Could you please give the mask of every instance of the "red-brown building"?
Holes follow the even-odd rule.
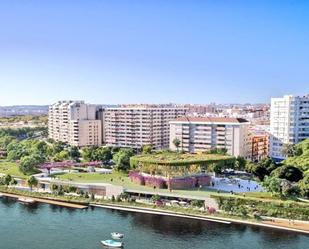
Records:
[[[258,161],[268,156],[269,150],[269,138],[268,134],[264,133],[266,134],[252,135],[251,139],[252,137],[251,143],[252,141],[252,146],[251,157],[252,161]]]

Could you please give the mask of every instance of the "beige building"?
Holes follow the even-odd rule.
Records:
[[[170,149],[175,150],[177,149],[173,142],[175,138],[179,139],[180,143],[179,149],[192,153],[195,153],[204,151],[208,151],[215,148],[222,149],[226,149],[228,154],[235,156],[241,156],[246,158],[250,158],[251,153],[249,145],[250,143],[250,139],[248,133],[249,123],[247,120],[239,118],[223,118],[201,117],[184,117],[171,121],[170,122]]]
[[[184,116],[186,112],[186,108],[176,107],[161,107],[145,105],[142,106],[138,105],[136,106],[130,106],[111,108],[104,108],[104,114],[100,116],[103,117],[104,130],[103,133],[104,134],[103,139],[107,146],[112,146],[136,148],[140,148],[144,145],[151,145],[153,149],[161,149],[168,148],[169,144],[169,121],[170,121],[178,117]]]
[[[48,123],[49,137],[57,141],[67,142],[68,143],[76,146],[101,145],[102,141],[101,120],[96,120],[96,105],[86,104],[82,101],[60,101],[50,106],[49,107],[49,118]]]

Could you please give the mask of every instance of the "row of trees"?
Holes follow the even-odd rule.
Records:
[[[9,175],[2,176],[0,179],[0,185],[4,185],[7,186],[11,185],[12,186],[17,184],[17,182],[12,176],[8,174]],[[27,180],[27,183],[30,188],[31,192],[33,187],[38,185],[38,181],[34,176],[30,176]]]
[[[102,161],[103,164],[107,164],[112,160],[114,164],[114,168],[119,171],[128,171],[130,168],[130,157],[136,154],[136,152],[132,149],[128,148],[108,147],[97,147],[91,146],[93,147],[87,147],[83,148],[81,153],[82,157],[85,161]]]

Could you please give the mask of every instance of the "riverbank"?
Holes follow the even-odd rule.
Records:
[[[78,204],[71,202],[67,202],[60,200],[56,200],[43,198],[39,198],[30,196],[32,200],[36,201],[34,202],[46,203],[48,204],[60,206],[69,208],[84,209],[89,207],[86,205]],[[0,195],[7,197],[14,198],[18,199],[22,197],[26,198],[27,196],[29,199],[29,196],[23,195],[13,194],[2,192],[0,192]]]
[[[165,210],[163,211],[162,209],[158,210],[151,208],[141,208],[137,207],[123,206],[111,204],[90,204],[90,206],[103,208],[117,210],[123,211],[134,212],[150,214],[161,215],[177,217],[190,219],[194,219],[208,221],[226,224],[231,224],[231,222],[218,219],[214,217],[208,217],[200,215],[189,215],[178,212],[174,212]]]
[[[229,224],[233,223],[240,224],[263,227],[267,228],[271,228],[302,233],[309,235],[309,222],[298,221],[294,221],[294,223],[289,224],[288,220],[282,219],[275,219],[258,222],[255,222],[247,220],[242,220],[233,218],[223,217],[204,215],[190,215],[178,212],[159,209],[148,208],[144,208],[120,205],[112,204],[90,204],[90,206],[118,210],[122,211],[143,213],[150,214],[169,216],[185,218],[190,219],[202,220],[220,223]]]
[[[227,225],[233,223],[277,229],[296,232],[298,233],[309,234],[309,222],[305,221],[296,221],[290,222],[286,219],[270,218],[260,221],[254,221],[247,219],[238,219],[234,217],[233,218],[224,216],[224,217],[216,215],[205,215],[189,213],[185,213],[185,209],[180,211],[172,210],[165,210],[162,208],[153,208],[142,206],[136,206],[136,203],[128,205],[126,204],[116,204],[113,202],[104,200],[104,203],[95,201],[91,202],[85,202],[80,204],[73,201],[68,200],[64,200],[60,198],[55,196],[53,198],[47,197],[49,198],[37,197],[33,195],[35,194],[30,192],[26,195],[13,193],[2,192],[0,193],[4,196],[15,198],[26,197],[30,197],[36,201],[44,203],[66,207],[70,208],[74,208],[83,209],[89,206],[108,209],[111,209],[129,212],[135,212],[148,214],[170,216],[191,219],[201,220],[220,223],[227,224]]]

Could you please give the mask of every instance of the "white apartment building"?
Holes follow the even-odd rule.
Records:
[[[142,106],[136,105],[138,106],[132,106],[109,108],[105,108],[103,117],[104,133],[103,140],[107,146],[112,146],[136,148],[138,149],[145,145],[150,145],[154,150],[168,148],[169,144],[169,121],[170,121],[178,117],[184,116],[187,110],[186,108],[174,107],[165,107],[147,106],[149,105]]]
[[[303,96],[298,96],[286,95],[281,98],[271,98],[270,123],[270,148],[269,155],[274,159],[279,161],[286,158],[281,152],[283,144],[287,144],[290,143],[294,144],[299,142],[309,137],[309,95]]]
[[[251,155],[250,139],[248,129],[250,124],[247,120],[240,118],[229,118],[207,117],[182,117],[170,122],[170,149],[175,150],[177,149],[173,142],[175,138],[179,139],[180,143],[179,149],[187,152],[194,153],[208,151],[215,148],[222,149],[227,149],[227,153],[234,156],[241,156],[249,159]]]
[[[60,101],[56,103],[49,106],[49,115],[48,124],[49,138],[59,141],[66,142],[70,144],[78,147],[91,145],[101,145],[102,141],[101,120],[96,120],[96,105],[86,104],[85,105],[84,101]]]

